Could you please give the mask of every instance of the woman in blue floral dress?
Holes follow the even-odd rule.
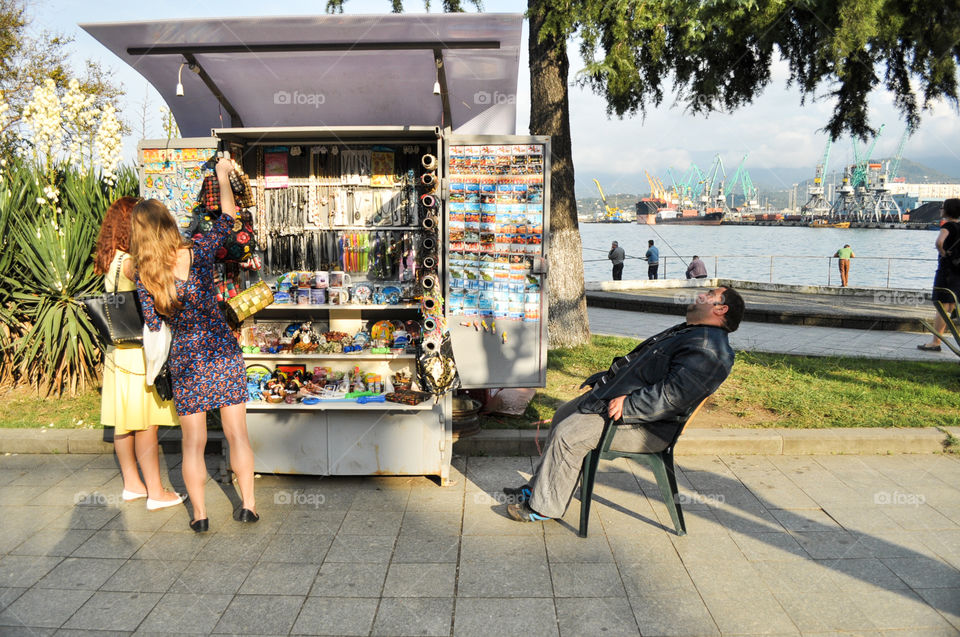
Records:
[[[173,382],[174,398],[183,434],[183,475],[194,513],[190,526],[197,532],[207,531],[209,525],[205,507],[204,486],[208,476],[204,456],[206,441],[206,411],[219,408],[224,432],[229,444],[231,467],[236,475],[242,499],[238,520],[244,522],[257,522],[254,494],[253,454],[247,433],[245,367],[240,348],[217,305],[213,284],[214,255],[229,233],[237,212],[228,177],[233,163],[222,158],[216,168],[220,191],[222,213],[206,236],[192,242],[181,237],[174,218],[163,204],[156,200],[141,201],[132,211],[131,251],[138,269],[137,284],[146,323],[152,331],[158,331],[165,320],[173,333],[168,363]]]

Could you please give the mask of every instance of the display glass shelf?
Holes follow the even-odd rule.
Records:
[[[416,360],[416,354],[399,353],[395,354],[355,353],[317,353],[298,354],[290,353],[244,353],[243,355],[245,360],[263,360],[270,361],[293,360],[312,360],[319,359],[342,360]]]
[[[285,311],[289,310],[298,311],[339,310],[415,310],[421,307],[417,304],[410,303],[408,304],[338,304],[272,304],[262,309],[258,314],[270,311]]]
[[[433,409],[435,403],[431,400],[414,405],[409,405],[389,402],[360,404],[354,401],[344,400],[332,400],[328,401],[322,401],[314,405],[277,403],[270,403],[262,401],[246,402],[246,410],[267,411],[358,411],[427,411]]]

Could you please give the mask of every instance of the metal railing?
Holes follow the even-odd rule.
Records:
[[[806,255],[711,255],[699,257],[708,267],[711,259],[713,264],[713,277],[717,279],[720,275],[720,259],[769,259],[769,281],[774,283],[774,276],[776,260],[822,260],[826,262],[827,272],[827,285],[832,285],[832,276],[839,276],[836,271],[837,267],[835,263],[838,259],[832,256],[827,257]],[[901,263],[906,262],[916,263],[925,262],[936,264],[937,259],[933,258],[898,257],[875,257],[865,256],[853,258],[853,262],[879,261],[886,262],[886,287],[890,287],[891,275],[893,262]],[[660,255],[660,270],[657,277],[663,279],[668,278],[668,263],[670,259],[680,262],[681,273],[685,278],[686,266],[693,257],[684,257]]]

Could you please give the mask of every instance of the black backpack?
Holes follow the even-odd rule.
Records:
[[[943,260],[947,268],[953,272],[960,274],[960,223],[954,222],[949,222],[942,227],[948,230],[947,240],[949,241],[951,237],[954,238],[950,246],[944,244],[944,250],[945,254]]]

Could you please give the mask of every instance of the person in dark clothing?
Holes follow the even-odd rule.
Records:
[[[738,328],[744,312],[744,303],[740,294],[729,286],[703,292],[687,309],[686,321],[646,340],[624,357],[615,358],[609,369],[591,376],[584,383],[590,390],[559,407],[553,419],[546,447],[530,483],[521,487],[504,489],[504,493],[518,500],[508,505],[507,514],[514,520],[526,522],[539,521],[562,516],[567,508],[578,479],[583,458],[598,444],[608,418],[617,426],[615,447],[654,451],[664,449],[690,413],[725,380],[733,366],[734,354],[728,342],[728,334]]]
[[[645,259],[648,263],[648,279],[653,280],[658,279],[659,255],[659,250],[654,245],[654,240],[648,240],[648,249],[645,254]]]
[[[960,256],[960,199],[951,198],[944,201],[941,212],[944,222],[935,242],[939,257],[933,285],[932,299],[934,303],[940,302],[948,315],[952,314],[956,306],[956,300],[960,295],[960,266],[956,265],[955,259]],[[934,327],[938,335],[933,337],[931,341],[917,346],[918,350],[937,352],[941,351],[941,337],[946,328],[946,323],[938,312],[934,322]]]
[[[622,280],[622,273],[624,265],[625,254],[624,249],[619,246],[617,241],[613,241],[611,248],[608,254],[608,258],[613,262],[612,278],[616,281]]]
[[[705,265],[697,255],[694,255],[686,271],[686,278],[691,279],[695,278],[698,279],[707,278],[707,270]]]

